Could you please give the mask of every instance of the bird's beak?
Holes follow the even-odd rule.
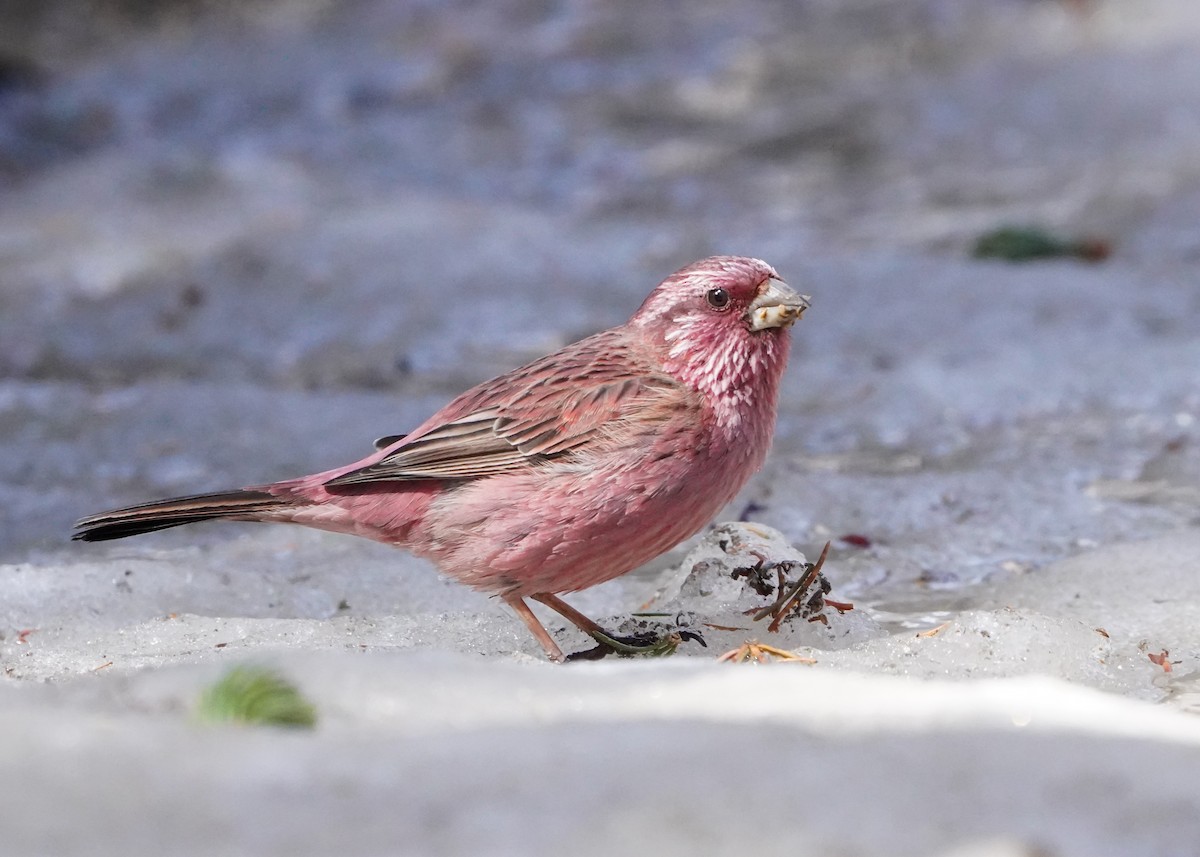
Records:
[[[810,304],[810,296],[800,295],[786,284],[776,278],[769,278],[762,286],[759,294],[748,306],[745,317],[752,331],[758,331],[769,328],[787,327],[799,319]]]

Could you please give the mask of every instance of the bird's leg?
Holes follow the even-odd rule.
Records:
[[[574,654],[568,659],[596,659],[612,652],[624,655],[663,655],[673,653],[681,641],[680,634],[673,633],[661,638],[649,631],[628,637],[619,637],[607,631],[598,624],[553,594],[539,593],[529,596],[558,613],[596,641],[600,649]]]
[[[611,636],[608,632],[595,622],[553,594],[545,593],[530,596],[535,600],[547,606],[565,618],[586,634],[593,636],[598,633]]]
[[[561,649],[555,642],[522,598],[514,595],[507,595],[502,598],[515,612],[542,646],[548,658],[555,662],[562,663],[566,659]]]

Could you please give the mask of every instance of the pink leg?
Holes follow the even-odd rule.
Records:
[[[562,651],[544,628],[523,599],[515,596],[503,596],[504,600],[522,620],[541,645],[550,660],[560,663],[565,662],[565,657]],[[539,596],[534,596],[538,601],[543,599]]]
[[[561,615],[582,631],[590,635],[598,633],[608,636],[608,632],[595,622],[553,594],[542,593],[531,595],[533,599],[545,605]]]
[[[530,597],[554,610],[596,641],[599,645],[597,649],[573,655],[572,659],[579,657],[597,658],[614,651],[626,655],[661,655],[673,653],[682,639],[699,639],[699,635],[686,631],[669,634],[661,639],[649,632],[625,638],[615,636],[552,593],[537,593]]]

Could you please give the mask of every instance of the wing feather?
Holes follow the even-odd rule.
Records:
[[[611,330],[464,393],[425,424],[399,441],[380,460],[328,480],[326,487],[350,486],[386,481],[478,479],[568,456],[586,444],[621,445],[621,438],[679,414],[680,408],[700,408],[697,395],[671,378],[655,372],[629,354],[607,349],[595,355],[596,340],[613,334]]]

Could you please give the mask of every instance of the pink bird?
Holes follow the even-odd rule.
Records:
[[[436,563],[445,574],[469,587],[499,596],[517,613],[553,661],[564,661],[564,654],[524,601],[532,597],[598,640],[609,640],[602,628],[559,598],[627,573],[702,529],[762,465],[772,440],[779,386],[789,352],[788,328],[808,308],[809,298],[795,292],[761,259],[717,255],[678,270],[654,289],[627,323],[594,335],[466,391],[408,434],[379,439],[376,452],[352,464],[305,477],[230,491],[151,502],[83,518],[73,538],[88,541],[113,539],[210,519],[291,523],[360,536],[405,548]]]

